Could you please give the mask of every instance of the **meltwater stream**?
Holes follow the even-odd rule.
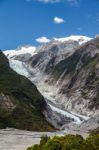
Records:
[[[50,107],[53,113],[55,113],[55,112],[59,114],[65,118],[70,118],[75,121],[74,122],[74,123],[79,124],[81,124],[83,120],[85,120],[89,119],[88,117],[80,115],[78,115],[73,112],[69,112],[65,110],[63,110],[59,107],[58,106],[58,105],[55,100],[55,97],[57,90],[56,88],[44,82],[44,75],[43,77],[39,70],[31,68],[24,63],[20,61],[11,59],[9,60],[10,66],[11,68],[18,73],[28,78],[29,79],[36,85],[38,89],[45,98],[46,100],[48,99],[47,103]]]

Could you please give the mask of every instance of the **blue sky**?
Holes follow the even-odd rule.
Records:
[[[13,49],[20,45],[24,45],[28,44],[37,45],[39,41],[40,42],[45,41],[54,37],[64,37],[72,35],[83,35],[93,37],[97,34],[99,34],[99,0],[0,0],[0,49]]]

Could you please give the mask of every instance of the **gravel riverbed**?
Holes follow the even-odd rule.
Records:
[[[34,144],[38,144],[40,141],[42,135],[46,135],[52,137],[56,135],[61,136],[65,134],[67,134],[63,131],[51,132],[34,132],[21,130],[9,128],[5,129],[1,129],[0,132],[0,150],[26,150],[26,148]],[[76,131],[67,131],[67,133],[73,134],[78,134]],[[89,134],[85,133],[83,133],[79,132],[79,134],[80,134],[84,136],[85,137]]]

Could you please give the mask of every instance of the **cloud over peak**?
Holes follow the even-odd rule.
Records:
[[[44,37],[40,37],[36,39],[36,42],[41,43],[46,43],[50,42],[50,39],[46,38],[48,37],[42,36]]]

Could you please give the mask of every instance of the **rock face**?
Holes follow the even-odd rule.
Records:
[[[51,75],[55,82],[59,81],[58,82],[57,86],[61,85],[58,91],[60,99],[61,97],[65,97],[66,98],[62,101],[62,105],[63,103],[65,109],[73,111],[77,113],[83,114],[89,116],[97,115],[99,112],[99,85],[98,87],[99,81],[99,38],[97,38],[93,40],[78,48],[72,55],[65,59],[64,59],[57,64],[54,69]],[[58,100],[58,96],[56,99]]]
[[[48,43],[37,48],[36,49],[36,53],[32,55],[31,56],[27,61],[23,61],[26,59],[19,59],[20,56],[11,58],[9,53],[8,59],[9,57],[10,61],[10,66],[14,69],[15,69],[14,64],[15,60],[21,60],[21,64],[25,65],[25,68],[29,74],[27,75],[25,74],[31,81],[35,83],[40,91],[44,96],[47,100],[48,103],[49,101],[59,108],[65,111],[71,112],[73,115],[81,117],[84,115],[83,118],[90,117],[94,117],[98,116],[99,112],[99,36],[94,39],[88,39],[84,41],[82,38],[82,40],[77,37],[73,37],[73,40],[72,38],[64,39],[55,39]]]
[[[39,70],[43,72],[48,74],[52,72],[52,71],[56,65],[57,64],[62,60],[69,56],[76,50],[79,45],[79,43],[75,41],[57,42],[59,41],[52,41],[48,44],[43,45],[36,49],[37,53],[37,54],[32,57],[31,58],[29,61],[29,62],[33,68],[34,67],[39,68]]]
[[[43,97],[39,92],[34,84],[32,83],[26,78],[25,77],[18,74],[9,67],[9,63],[8,60],[0,50],[0,128],[11,127],[22,129],[38,131],[48,131],[53,130],[53,128],[46,120],[43,114],[43,112],[46,108],[47,105]]]

